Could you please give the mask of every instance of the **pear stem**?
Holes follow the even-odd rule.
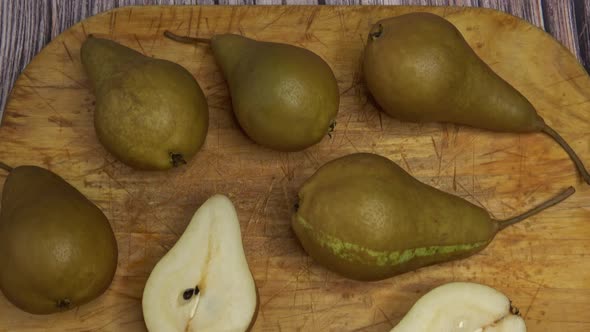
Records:
[[[333,120],[330,124],[329,129],[327,135],[330,137],[328,138],[332,138],[332,133],[334,132],[336,124],[336,120]]]
[[[383,26],[382,24],[378,24],[375,30],[375,27],[374,26],[369,34],[369,35],[372,40],[374,40],[378,38],[382,35],[383,31]]]
[[[570,186],[564,191],[559,194],[535,207],[524,213],[514,217],[508,219],[502,220],[495,220],[498,224],[498,232],[509,226],[517,223],[540,212],[561,202],[570,196],[575,193],[575,189]]]
[[[177,35],[167,30],[164,32],[164,36],[165,36],[170,39],[178,42],[187,44],[200,43],[205,43],[209,44],[211,41],[211,39],[194,37],[182,36]]]
[[[590,185],[590,173],[586,169],[583,163],[579,157],[567,142],[554,130],[549,126],[546,123],[542,129],[542,133],[543,132],[548,135],[556,141],[566,152],[573,161],[578,171],[586,183]]]
[[[187,163],[182,154],[178,153],[170,153],[171,162],[174,167],[177,167],[181,165],[187,164]]]
[[[10,173],[11,171],[12,173],[13,168],[2,162],[0,162],[0,169],[3,169]]]

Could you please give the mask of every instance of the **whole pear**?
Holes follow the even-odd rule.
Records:
[[[333,130],[339,105],[339,90],[334,74],[329,66],[321,57],[306,49],[287,44],[258,41],[235,34],[222,34],[211,37],[210,46],[229,86],[233,110],[241,127],[250,138],[261,145],[281,151],[295,151],[302,150],[317,143]],[[196,42],[209,41],[197,38],[179,37],[167,31],[165,35],[180,42]]]
[[[208,109],[206,99],[199,85],[190,73],[180,65],[166,60],[151,58],[113,41],[90,36],[83,44],[81,50],[82,63],[93,85],[96,98],[96,107],[94,115],[95,130],[100,141],[106,149],[124,163],[136,169],[155,170],[164,170],[183,164],[195,155],[204,143],[208,126]]]
[[[412,13],[385,19],[376,23],[371,30],[365,50],[363,61],[364,78],[370,92],[376,101],[387,114],[404,121],[421,122],[448,122],[501,132],[544,132],[558,142],[570,156],[586,182],[590,184],[590,176],[580,159],[559,134],[549,127],[537,113],[532,104],[518,91],[494,72],[472,49],[456,27],[451,23],[438,15],[427,13]]]
[[[346,277],[361,280],[379,280],[430,265],[466,257],[484,249],[500,230],[563,200],[574,192],[572,186],[561,194],[524,214],[507,220],[496,221],[485,210],[461,198],[436,189],[418,181],[389,159],[375,154],[357,153],[336,159],[325,164],[303,184],[298,195],[297,210],[292,217],[292,227],[306,252],[322,265]]]
[[[11,171],[4,184],[0,214],[0,289],[9,301],[24,311],[35,314],[48,314],[74,308],[97,298],[108,288],[113,278],[117,265],[117,245],[114,234],[107,219],[100,209],[64,180],[53,172],[36,166],[22,166],[12,169],[1,163],[0,167]]]

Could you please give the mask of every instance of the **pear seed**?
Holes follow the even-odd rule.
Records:
[[[183,299],[185,300],[189,300],[193,296],[194,290],[195,289],[186,289],[183,294]]]

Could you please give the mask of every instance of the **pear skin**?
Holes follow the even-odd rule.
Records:
[[[364,79],[371,94],[384,112],[395,118],[405,121],[418,122],[445,122],[465,125],[494,131],[522,133],[535,132],[543,132],[551,137],[564,148],[577,167],[578,171],[586,182],[590,184],[590,175],[577,155],[559,134],[545,123],[533,106],[523,95],[498,75],[473,51],[460,32],[452,23],[437,15],[429,13],[411,13],[382,20],[374,25],[369,35],[363,59],[363,69]]]
[[[83,44],[81,50],[82,63],[93,85],[96,98],[96,108],[94,114],[94,122],[97,135],[104,147],[122,162],[134,168],[144,170],[163,170],[184,164],[194,156],[204,143],[208,127],[208,108],[206,99],[199,85],[190,73],[180,65],[166,60],[151,58],[113,41],[90,36]]]
[[[461,198],[441,191],[418,181],[389,159],[371,153],[358,153],[336,159],[325,164],[305,182],[299,191],[297,209],[292,218],[292,227],[306,252],[322,265],[348,278],[360,280],[380,280],[430,265],[467,257],[485,248],[492,240],[497,232],[504,228],[563,200],[575,192],[571,187],[560,195],[522,215],[503,221],[493,220],[487,211]]]
[[[0,289],[9,301],[24,311],[35,314],[48,314],[71,309],[86,303],[100,296],[109,286],[114,276],[117,265],[117,245],[114,234],[107,219],[100,209],[64,180],[53,172],[36,166],[21,166],[13,169],[1,163],[0,167],[10,171],[3,189],[0,217]]]
[[[374,26],[368,41],[363,62],[363,67],[366,83],[374,98],[387,114],[405,121],[420,122],[451,122],[495,131],[524,132],[540,131],[544,127],[544,122],[527,99],[496,74],[474,52],[454,25],[439,16],[428,13],[413,13],[380,21]]]
[[[333,130],[339,105],[339,91],[336,79],[329,65],[318,55],[306,49],[282,43],[264,42],[233,34],[222,34],[213,36],[210,41],[200,38],[179,37],[167,31],[166,36],[180,42],[196,43],[208,42],[228,84],[234,113],[242,129],[254,141],[263,146],[280,151],[299,151],[318,143]]]

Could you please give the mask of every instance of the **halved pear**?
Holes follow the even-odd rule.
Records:
[[[390,332],[429,332],[433,331],[456,332],[526,332],[526,327],[524,321],[518,314],[518,310],[512,307],[510,300],[502,293],[493,288],[481,284],[464,282],[454,282],[437,287],[420,298],[397,326],[393,328]]]
[[[157,264],[149,276],[144,290],[142,304],[145,323],[149,331],[157,332],[180,331],[185,332],[196,331],[200,332],[215,331],[247,331],[254,319],[258,301],[256,287],[243,250],[239,221],[233,205],[229,199],[222,195],[215,195],[206,201],[196,212],[187,228],[177,242]]]

